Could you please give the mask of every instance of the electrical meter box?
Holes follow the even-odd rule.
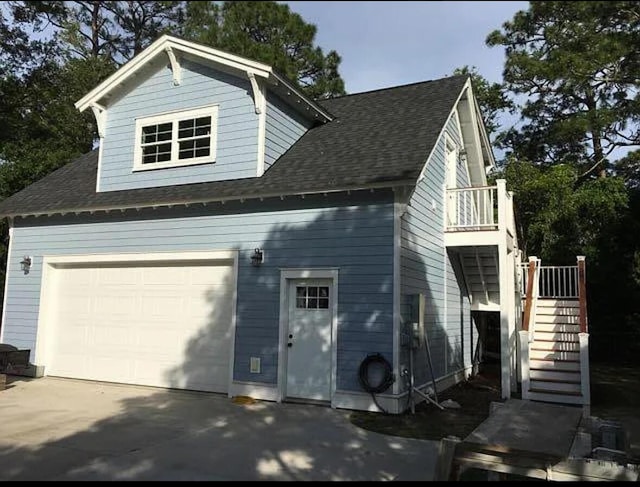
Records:
[[[418,348],[422,347],[424,338],[424,318],[426,301],[423,293],[412,295],[411,310],[412,310],[410,323],[411,325],[411,344],[412,348]]]

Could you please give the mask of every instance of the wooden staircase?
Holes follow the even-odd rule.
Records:
[[[527,278],[528,283],[523,321],[523,329],[520,333],[520,344],[523,399],[549,402],[590,405],[588,349],[588,335],[586,327],[586,299],[583,303],[584,291],[584,282],[579,278],[584,276],[584,260],[579,261],[575,269],[564,267],[562,272],[554,271],[557,275],[550,278],[544,275],[544,270],[534,261]],[[544,279],[555,281],[555,289],[551,291],[545,288],[546,284],[540,284],[540,271]],[[563,274],[570,277],[560,278]]]

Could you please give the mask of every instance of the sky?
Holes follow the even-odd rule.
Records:
[[[490,81],[500,81],[505,52],[502,47],[489,48],[485,44],[486,36],[512,18],[517,10],[527,10],[528,2],[508,1],[339,1],[295,1],[286,3],[307,22],[317,26],[316,44],[326,52],[334,49],[342,58],[340,69],[348,94],[444,77],[451,74],[456,67],[476,66],[481,74]]]

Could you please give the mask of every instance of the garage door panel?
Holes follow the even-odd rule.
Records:
[[[181,263],[163,264],[90,266],[57,268],[52,282],[57,284],[46,291],[53,293],[53,317],[49,375],[167,387],[184,387],[193,389],[224,392],[228,389],[233,290],[232,273],[227,261],[224,266]]]

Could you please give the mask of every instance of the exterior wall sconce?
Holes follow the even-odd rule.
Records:
[[[32,258],[29,256],[24,256],[22,260],[23,261],[20,261],[21,268],[25,275],[28,274],[32,264]]]
[[[467,161],[467,152],[464,148],[459,151],[459,159],[461,163],[466,163]]]
[[[253,253],[251,257],[251,262],[252,266],[257,267],[261,265],[263,263],[264,259],[264,254],[261,248],[255,248]]]

